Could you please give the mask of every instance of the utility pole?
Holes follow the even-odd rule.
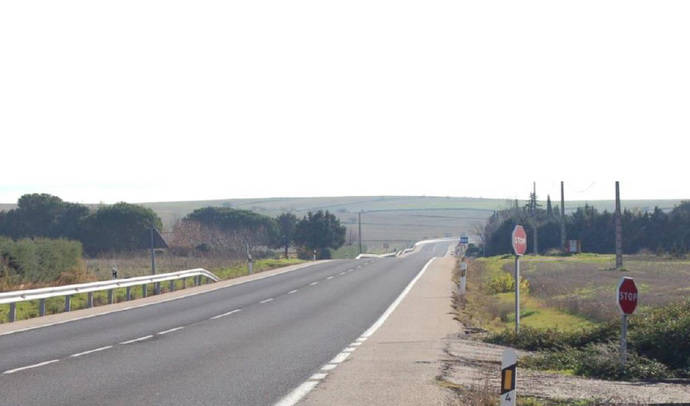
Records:
[[[154,231],[154,226],[152,225],[150,229],[150,241],[151,257],[152,275],[156,274],[155,254]],[[155,283],[154,286],[154,294],[160,294],[160,283]]]
[[[533,182],[533,195],[531,207],[532,211],[533,232],[534,238],[533,237],[534,243],[534,255],[538,255],[539,250],[538,249],[538,239],[537,208],[536,182]]]
[[[362,210],[360,210],[360,211],[358,214],[358,234],[359,250],[359,254],[362,254],[362,233],[361,220]]]
[[[561,245],[561,251],[566,252],[566,236],[565,219],[564,196],[564,183],[565,182],[561,181],[561,196],[560,219],[560,223]]]
[[[621,215],[620,196],[619,181],[615,181],[615,225],[616,239],[615,243],[616,259],[616,269],[620,269],[623,265],[622,252],[622,222]]]

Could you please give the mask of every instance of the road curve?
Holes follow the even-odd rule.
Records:
[[[391,258],[333,261],[214,291],[133,309],[7,335],[0,336],[0,391],[3,405],[130,405],[151,404],[207,405],[271,405],[307,379],[374,323],[432,257],[445,255],[449,242],[424,244],[418,252],[403,258]]]

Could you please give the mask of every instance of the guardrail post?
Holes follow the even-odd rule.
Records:
[[[170,280],[169,285],[169,291],[172,292],[174,291],[175,287],[175,280]]]
[[[9,307],[8,320],[10,322],[14,322],[16,319],[16,303],[10,303]]]
[[[186,289],[187,278],[183,278],[182,281],[182,289]]]
[[[129,301],[131,300],[131,287],[127,286],[129,287],[126,287],[126,300]]]
[[[39,316],[45,316],[45,309],[46,299],[40,299],[39,302]]]
[[[113,304],[113,289],[109,289],[108,292],[108,304]]]
[[[66,295],[65,298],[65,310],[63,311],[67,312],[71,311],[71,295]]]
[[[88,308],[92,308],[94,305],[94,297],[93,292],[88,292],[87,297],[87,306]]]
[[[194,282],[194,286],[199,286],[200,284],[200,275],[199,277],[198,275],[193,277]]]
[[[154,293],[155,295],[159,295],[161,293],[160,286],[160,282],[158,282],[154,284]]]
[[[142,287],[142,298],[148,297],[147,296],[147,284],[143,284]]]

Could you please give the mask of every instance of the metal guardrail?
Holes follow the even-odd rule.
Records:
[[[108,290],[108,304],[113,304],[113,290],[119,288],[126,288],[126,300],[131,300],[131,286],[142,286],[142,297],[147,297],[147,285],[153,283],[155,294],[160,293],[160,283],[170,281],[170,291],[174,291],[174,284],[176,280],[182,279],[184,288],[186,288],[186,278],[193,278],[195,286],[200,285],[204,276],[207,281],[218,282],[219,278],[211,272],[201,268],[161,274],[129,278],[68,285],[35,289],[4,292],[0,292],[0,304],[9,304],[10,308],[7,321],[13,322],[16,318],[16,302],[39,300],[39,316],[45,316],[45,300],[48,298],[65,296],[65,311],[71,311],[71,296],[77,294],[88,293],[87,307],[93,307],[93,292]]]

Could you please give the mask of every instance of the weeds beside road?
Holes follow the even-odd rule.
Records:
[[[548,402],[532,400],[522,404],[562,404],[563,399],[578,400],[576,404],[645,403],[659,399],[690,402],[690,327],[690,301],[685,301],[683,292],[687,290],[690,273],[690,262],[646,257],[626,257],[626,272],[612,271],[613,256],[597,255],[580,255],[571,257],[522,257],[521,270],[524,278],[521,282],[521,333],[514,335],[513,256],[482,258],[471,262],[468,272],[467,294],[456,298],[457,317],[466,327],[468,334],[492,343],[536,352],[522,354],[520,361],[523,391],[542,398],[546,395]],[[618,345],[620,330],[619,314],[615,301],[615,288],[622,275],[634,276],[640,287],[640,306],[635,314],[629,318],[629,362],[625,371],[620,368]],[[463,341],[452,347],[449,355],[470,354],[471,365],[480,366],[485,362],[474,358],[483,352],[493,352],[485,359],[500,359],[500,349],[484,343],[469,344]],[[467,396],[481,392],[481,379],[494,379],[496,364],[483,369],[489,374],[464,381],[459,375],[472,375],[470,366],[454,367],[456,380],[461,382]],[[625,382],[617,383],[577,378],[573,374],[610,380],[631,379],[682,379],[676,383]],[[550,381],[551,389],[540,387]],[[663,295],[652,294],[656,290],[663,291]],[[468,390],[468,382],[472,382],[473,390]]]

